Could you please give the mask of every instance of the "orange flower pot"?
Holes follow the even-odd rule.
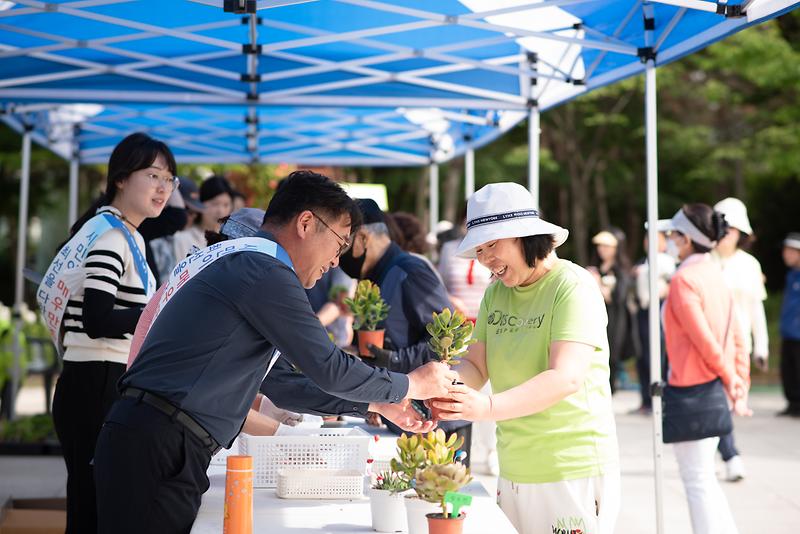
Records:
[[[461,513],[458,518],[446,518],[440,513],[426,514],[428,522],[429,534],[462,534],[465,514]]]
[[[366,346],[369,344],[375,345],[376,347],[383,348],[385,330],[376,330],[372,331],[368,330],[357,330],[359,355],[363,357],[373,357]]]

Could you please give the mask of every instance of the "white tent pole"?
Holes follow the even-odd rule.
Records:
[[[78,152],[76,148],[69,163],[69,189],[68,212],[68,223],[70,227],[74,224],[78,216],[78,189],[79,165]]]
[[[539,193],[540,189],[539,178],[540,138],[540,113],[538,105],[534,105],[529,108],[528,125],[528,138],[529,150],[528,173],[528,188],[533,196],[534,204],[538,209],[539,205]]]
[[[467,199],[475,192],[475,186],[474,151],[472,148],[468,148],[465,154],[465,198]]]
[[[14,328],[13,341],[13,348],[14,356],[10,388],[10,395],[7,399],[10,403],[8,414],[12,420],[15,416],[15,404],[18,384],[21,372],[20,365],[20,359],[22,351],[22,342],[21,338],[22,322],[21,312],[24,299],[24,285],[23,271],[25,263],[27,243],[29,189],[30,173],[31,134],[32,128],[26,123],[22,141],[22,162],[20,186],[17,252],[15,278],[15,293],[13,315]]]
[[[429,167],[429,232],[434,232],[439,219],[439,166],[435,163],[431,163]]]
[[[648,261],[650,306],[648,311],[649,329],[650,380],[652,385],[653,433],[656,512],[656,533],[660,534],[664,533],[663,510],[663,473],[662,406],[660,389],[661,375],[660,308],[657,286],[658,280],[658,231],[657,227],[658,213],[657,123],[656,92],[656,67],[653,59],[649,59],[646,64],[645,89],[646,160],[647,183]]]

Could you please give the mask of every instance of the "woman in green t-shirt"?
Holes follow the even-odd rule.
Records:
[[[554,249],[565,241],[569,231],[540,219],[529,192],[517,183],[489,184],[469,197],[467,233],[458,249],[459,256],[474,258],[491,270],[497,280],[486,290],[475,327],[476,342],[456,369],[464,383],[448,398],[431,402],[435,417],[444,420],[497,421],[499,464],[498,503],[520,533],[561,533],[604,534],[613,532],[619,505],[619,467],[616,434],[609,383],[609,353],[606,329],[607,317],[603,298],[591,275],[584,269],[555,255]],[[482,394],[478,390],[490,380],[493,395]]]

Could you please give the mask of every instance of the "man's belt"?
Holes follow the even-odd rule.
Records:
[[[205,448],[213,455],[217,453],[222,447],[218,443],[204,428],[185,412],[171,403],[158,396],[146,391],[133,387],[127,387],[122,393],[122,397],[132,397],[153,407],[171,418],[172,420],[180,423],[199,439]]]

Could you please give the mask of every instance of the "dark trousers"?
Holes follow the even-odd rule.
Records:
[[[637,359],[636,364],[640,385],[640,393],[643,407],[648,408],[652,408],[652,400],[650,391],[651,377],[651,366],[649,348],[649,311],[646,309],[642,309],[637,312],[637,329],[640,337],[641,349],[641,355]],[[667,366],[665,344],[663,333],[659,328],[662,380],[666,380],[667,372]]]
[[[115,403],[100,433],[95,454],[95,478],[98,494],[98,531],[102,534],[173,534],[190,532],[200,506],[202,494],[209,488],[206,472],[212,455],[198,438],[180,423],[154,408],[131,397],[124,397]]]
[[[720,437],[718,448],[724,462],[728,461],[735,456],[739,455],[739,452],[735,445],[734,439],[733,432],[728,434]]]
[[[781,363],[780,367],[782,383],[785,396],[789,404],[790,411],[800,413],[800,340],[787,339],[783,338],[781,348]]]
[[[67,513],[66,534],[94,534],[97,530],[96,499],[92,460],[98,435],[104,420],[114,401],[119,398],[116,383],[125,370],[125,364],[97,361],[89,362],[77,362],[65,361],[55,389],[53,404],[53,419],[56,432],[61,444],[67,471]]]

